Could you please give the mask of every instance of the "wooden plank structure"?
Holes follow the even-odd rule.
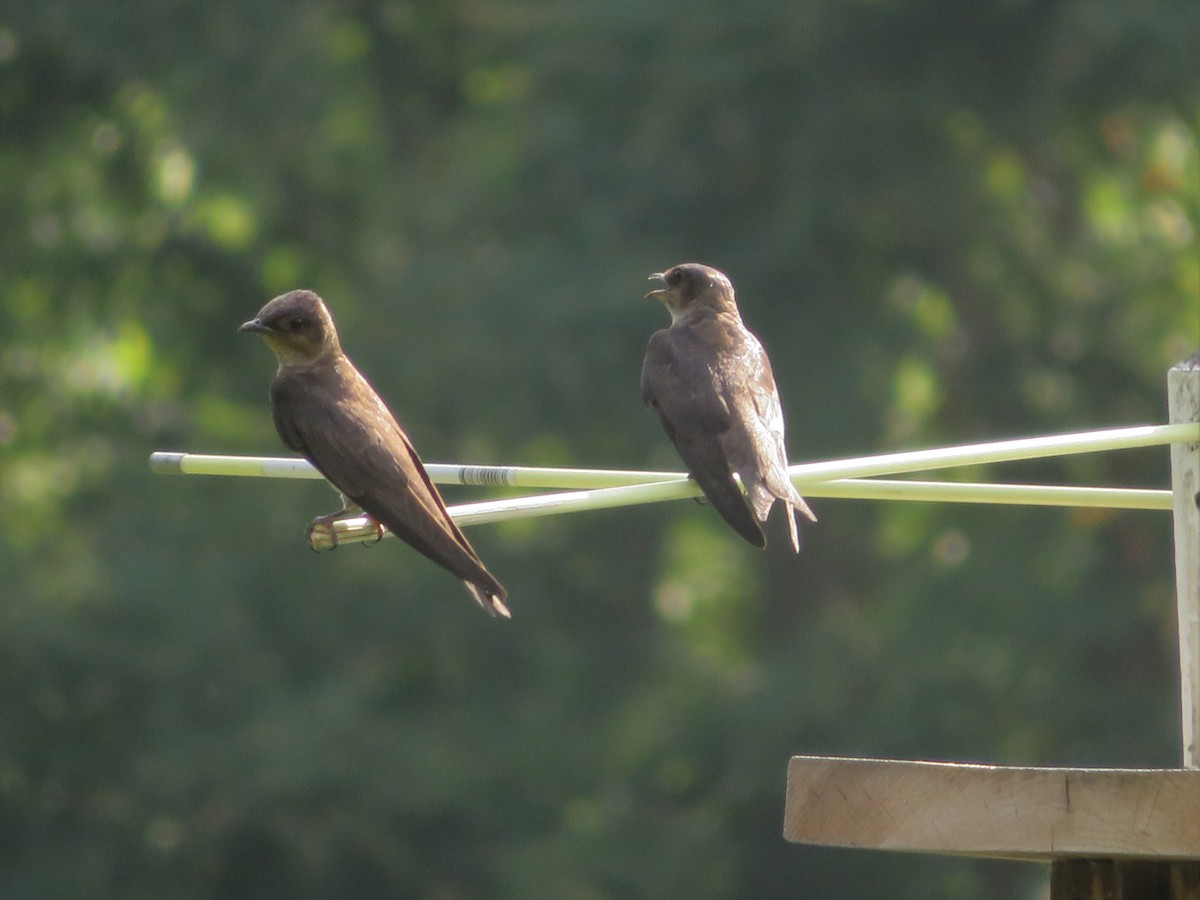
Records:
[[[786,809],[785,834],[791,839],[816,844],[1039,860],[1068,856],[1176,859],[1200,857],[1200,769],[1099,769],[1003,767],[932,762],[797,756],[789,763],[788,796],[798,800]]]
[[[1171,461],[1181,687],[1182,765],[1176,769],[1095,769],[1010,767],[915,761],[795,756],[789,762],[783,835],[788,841],[821,845],[1047,861],[1051,866],[1051,900],[1200,900],[1200,530],[1200,426],[1196,442],[1172,444]],[[1200,423],[1200,350],[1168,373],[1169,412],[1173,423]]]

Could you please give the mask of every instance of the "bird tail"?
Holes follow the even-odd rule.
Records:
[[[801,548],[799,533],[795,517],[795,508],[790,504],[785,503],[786,515],[790,540],[794,553],[799,553]]]
[[[475,600],[490,616],[511,619],[511,613],[504,602],[506,595],[504,590],[498,583],[488,584],[479,584],[464,580],[464,585]]]
[[[808,505],[789,482],[775,485],[779,490],[775,490],[769,485],[760,481],[755,481],[748,487],[748,496],[760,521],[766,521],[772,507],[777,500],[782,502],[785,509],[790,541],[795,553],[799,553],[802,545],[795,515],[797,510],[810,521],[816,522],[817,518]]]
[[[801,541],[795,515],[797,510],[811,521],[816,522],[817,518],[804,499],[797,494],[793,489],[790,497],[783,500],[787,515],[790,539],[794,553],[799,553],[801,549]]]
[[[797,494],[795,494],[789,501],[790,505],[803,514],[808,519],[814,523],[818,521],[817,516],[813,512],[804,499]]]

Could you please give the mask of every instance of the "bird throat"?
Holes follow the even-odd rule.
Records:
[[[264,339],[276,356],[279,363],[280,369],[288,369],[309,368],[318,364],[326,355],[321,348],[314,354],[311,347],[300,347],[285,338],[272,335],[264,335]]]

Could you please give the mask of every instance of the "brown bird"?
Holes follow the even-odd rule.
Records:
[[[814,522],[816,517],[788,479],[782,408],[770,363],[759,341],[743,324],[729,279],[715,268],[689,262],[650,276],[664,285],[645,295],[662,301],[672,316],[671,326],[654,333],[649,340],[641,377],[643,400],[657,411],[668,434],[705,496],[737,533],[754,545],[764,548],[766,540],[759,523],[765,520],[777,499],[785,504],[792,547],[799,553],[800,539],[795,519],[796,510]],[[734,479],[734,472],[740,477],[745,494]]]
[[[408,437],[388,407],[341,349],[335,324],[322,299],[312,291],[296,290],[274,298],[251,320],[240,326],[239,331],[260,334],[280,362],[269,392],[275,428],[285,445],[305,456],[342,495],[344,510],[314,519],[308,530],[323,529],[333,535],[332,522],[343,515],[362,511],[430,559],[460,578],[479,605],[492,616],[511,617],[504,601],[507,592],[485,566],[452,518]]]

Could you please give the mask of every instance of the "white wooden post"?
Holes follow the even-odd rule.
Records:
[[[1181,683],[1181,703],[1183,767],[1200,769],[1200,618],[1200,440],[1192,442],[1171,444],[1171,453],[1175,562]],[[1200,423],[1200,350],[1168,372],[1168,402],[1171,423]]]

